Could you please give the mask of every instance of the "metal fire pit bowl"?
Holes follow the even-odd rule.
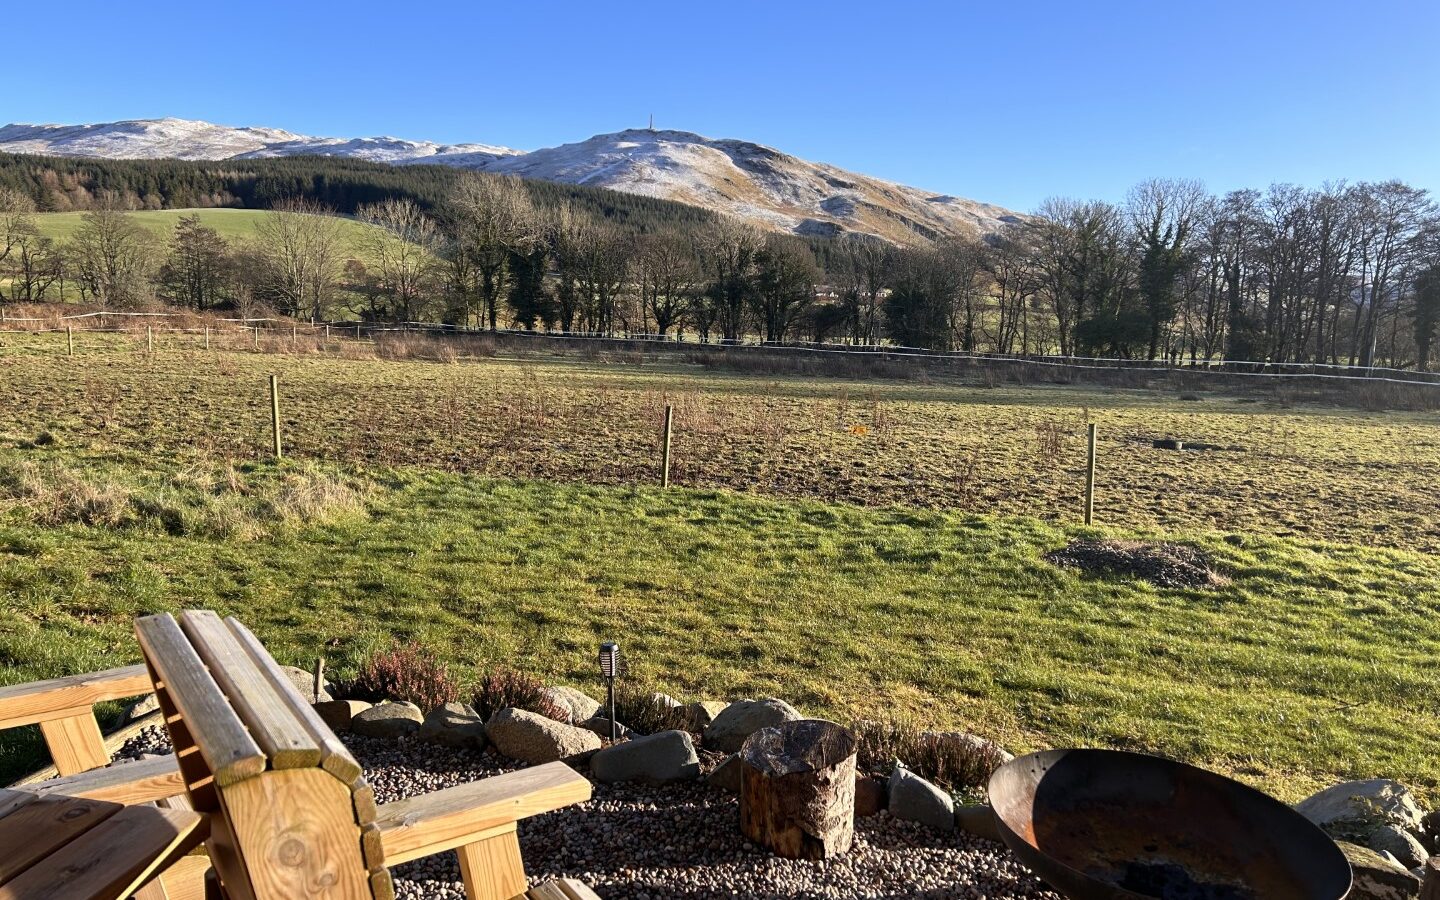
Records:
[[[1165,900],[1343,900],[1353,882],[1349,864],[1330,838],[1294,810],[1263,793],[1220,775],[1155,756],[1107,750],[1056,750],[1020,757],[999,768],[989,780],[989,795],[1003,840],[1022,862],[1053,887],[1074,900],[1161,898]]]

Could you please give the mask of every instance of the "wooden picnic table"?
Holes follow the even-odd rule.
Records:
[[[0,789],[0,896],[0,900],[120,900],[145,889],[143,896],[159,896],[147,882],[205,840],[208,834],[207,817],[192,810],[144,805],[134,806],[51,793],[32,792],[23,789]]]

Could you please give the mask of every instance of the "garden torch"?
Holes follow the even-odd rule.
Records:
[[[620,649],[618,644],[614,642],[605,642],[600,645],[599,652],[599,662],[601,673],[607,684],[607,697],[608,717],[610,721],[610,736],[612,741],[618,740],[618,727],[616,722],[615,701],[615,679],[620,673]]]

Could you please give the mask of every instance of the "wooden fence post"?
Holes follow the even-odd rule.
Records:
[[[292,352],[298,352],[298,324],[292,323]]]
[[[280,418],[280,404],[277,375],[271,374],[269,380],[273,442],[273,454],[278,459],[283,458]]]
[[[1084,524],[1092,525],[1093,518],[1096,460],[1096,424],[1090,423],[1087,428],[1087,464],[1085,492]]]
[[[665,410],[662,456],[662,488],[669,488],[670,472],[673,418],[673,405],[666,404]]]
[[[153,343],[153,330],[152,326],[147,325],[147,353],[153,353],[154,346]]]
[[[70,325],[66,327],[67,337],[67,356],[73,357],[74,351],[73,329]]]
[[[204,336],[204,348],[206,351],[210,350],[210,327],[207,323],[205,327]]]
[[[255,351],[259,351],[259,325],[255,326],[253,347]]]

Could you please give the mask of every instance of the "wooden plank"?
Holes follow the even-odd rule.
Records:
[[[600,900],[599,896],[585,884],[574,879],[560,879],[556,881],[571,900]]]
[[[128,896],[152,878],[158,870],[202,840],[205,834],[204,817],[192,812],[160,809],[152,806],[125,807],[26,870],[23,874],[0,887],[0,900],[71,897],[93,900],[117,900]]]
[[[275,771],[222,788],[221,794],[226,816],[256,900],[285,900],[322,894],[329,900],[372,900],[369,873],[360,852],[360,829],[354,824],[348,788],[320,769],[290,769]]]
[[[254,896],[242,857],[229,822],[224,815],[212,814],[210,826],[210,836],[206,843],[206,851],[213,867],[206,876],[207,900],[212,900],[212,894],[220,900],[254,900]]]
[[[373,824],[360,826],[360,839],[362,856],[367,869],[375,870],[386,867],[381,833],[377,825]]]
[[[7,850],[0,860],[0,886],[8,883],[22,872],[88,830],[123,809],[119,804],[70,797],[40,797],[0,820],[0,846]]]
[[[98,702],[121,699],[149,693],[152,689],[149,676],[143,665],[133,665],[113,669],[9,686],[0,688],[0,730],[38,722],[53,718],[64,718],[74,714],[73,709],[88,709]]]
[[[391,873],[386,869],[383,868],[371,871],[369,877],[373,900],[396,900],[396,894]]]
[[[23,806],[33,802],[36,798],[36,794],[26,791],[20,791],[0,789],[0,819]]]
[[[173,900],[161,879],[157,877],[152,879],[136,891],[133,896],[133,900]]]
[[[266,757],[229,703],[176,622],[168,613],[137,618],[135,629],[146,658],[186,726],[216,783],[222,787],[257,775],[266,769]]]
[[[379,806],[377,823],[381,830],[387,866],[460,846],[490,829],[589,799],[591,795],[591,783],[563,763],[554,762]]]
[[[164,727],[164,716],[158,709],[130,722],[115,730],[104,735],[104,746],[107,759],[122,747],[124,743],[148,727],[157,726]],[[13,783],[20,786],[54,779],[62,775],[53,764],[35,771]]]
[[[213,777],[174,705],[163,682],[152,670],[152,674],[156,687],[155,693],[185,786],[185,793],[190,797],[193,809],[201,812],[212,813],[219,810],[219,799]]]
[[[111,762],[105,747],[105,742],[93,713],[88,707],[76,715],[42,721],[39,726],[59,775],[69,775],[104,766]]]
[[[525,874],[515,827],[513,823],[498,833],[479,841],[459,846],[457,850],[467,900],[511,900],[525,893],[528,882]]]
[[[180,626],[258,745],[269,759],[271,769],[312,768],[321,762],[321,752],[317,740],[311,735],[225,623],[213,611],[198,610],[181,613]]]
[[[524,896],[529,900],[571,900],[557,881],[553,880],[531,888]]]
[[[346,747],[313,709],[312,705],[301,696],[265,648],[249,629],[233,617],[224,620],[239,642],[244,646],[256,663],[267,675],[277,691],[315,739],[322,753],[321,768],[348,786],[356,786],[363,770]]]
[[[30,785],[26,789],[42,795],[63,795],[130,805],[145,803],[184,794],[186,785],[174,755],[129,762],[119,762],[107,767]]]
[[[159,876],[167,895],[167,900],[205,900],[205,884],[207,876],[211,869],[210,861],[202,846],[193,849],[183,858],[177,861]]]
[[[379,818],[373,788],[361,777],[352,788],[352,801],[357,824],[362,826],[374,823]]]

